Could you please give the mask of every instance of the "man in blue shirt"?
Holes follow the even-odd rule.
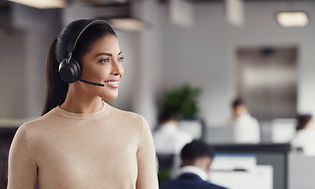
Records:
[[[227,189],[225,188],[208,182],[208,175],[210,171],[210,167],[213,157],[213,153],[210,147],[205,143],[201,141],[195,140],[190,143],[186,144],[183,148],[181,152],[182,166],[178,173],[176,179],[161,184],[160,189]]]

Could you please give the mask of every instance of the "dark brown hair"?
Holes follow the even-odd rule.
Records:
[[[235,98],[232,102],[231,105],[231,106],[233,110],[237,108],[238,106],[245,105],[244,100],[240,97]]]
[[[212,159],[214,157],[214,153],[213,148],[206,143],[200,140],[193,140],[193,141],[187,144],[182,148],[180,156],[181,156],[182,161],[193,161],[199,158],[206,157],[208,157]]]
[[[68,57],[68,48],[67,46],[70,41],[75,36],[79,33],[82,26],[88,20],[77,20],[72,22],[63,29],[58,36],[53,42],[50,48],[49,53],[47,58],[46,71],[46,81],[47,85],[46,90],[46,99],[44,108],[42,114],[43,115],[45,114],[55,107],[62,104],[65,100],[68,89],[68,84],[62,80],[59,74],[59,63],[64,59]],[[107,35],[116,35],[112,27],[104,22],[104,24],[100,24],[92,25],[84,31],[77,43],[72,57],[80,62],[81,58],[89,51],[91,47],[98,39]]]

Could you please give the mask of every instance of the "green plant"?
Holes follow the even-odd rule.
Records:
[[[172,115],[172,117],[176,117],[184,119],[196,119],[198,116],[199,110],[198,97],[199,97],[201,93],[201,89],[196,87],[197,88],[194,88],[187,84],[184,84],[184,85],[176,89],[171,90],[165,93],[162,96],[160,100],[159,107],[159,111],[160,115]]]

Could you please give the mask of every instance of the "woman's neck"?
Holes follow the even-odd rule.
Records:
[[[103,106],[103,103],[101,98],[97,96],[90,96],[87,94],[72,91],[70,87],[65,100],[59,107],[69,112],[78,113],[91,113],[99,111]]]

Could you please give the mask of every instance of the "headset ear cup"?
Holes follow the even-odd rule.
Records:
[[[71,83],[75,82],[80,79],[81,73],[81,71],[79,63],[74,59],[70,59],[70,60],[71,61],[67,62],[69,60],[65,59],[59,64],[59,72],[62,79],[64,81],[67,83]]]
[[[72,58],[70,61],[72,62],[69,64],[73,65],[74,75],[73,74],[74,80],[74,81],[78,81],[80,79],[81,75],[81,70],[80,65],[78,61],[76,59]]]

